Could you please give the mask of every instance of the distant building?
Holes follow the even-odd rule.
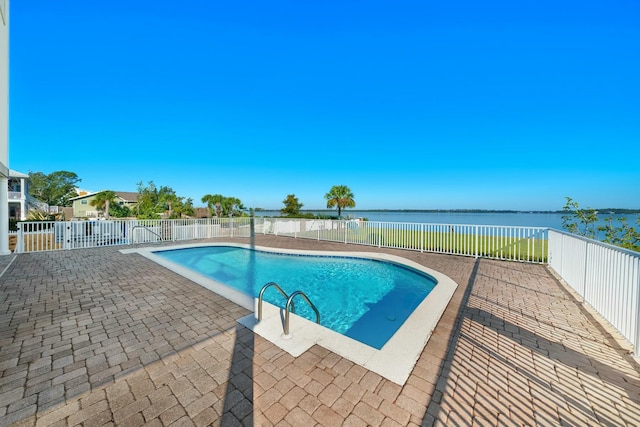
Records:
[[[30,176],[26,174],[13,170],[9,170],[8,185],[8,217],[12,219],[24,221],[27,217],[30,210],[38,210],[44,212],[49,213],[49,206],[45,203],[29,195]]]
[[[210,217],[210,214],[208,208],[198,207],[199,208],[195,208],[195,218],[206,218]]]
[[[91,205],[91,201],[95,199],[96,195],[109,190],[101,190],[101,191],[80,195],[71,199],[73,211],[73,219],[90,218],[98,218],[100,214],[96,207]],[[138,192],[131,192],[115,191],[117,203],[122,206],[126,206],[133,210],[137,204],[138,200]]]

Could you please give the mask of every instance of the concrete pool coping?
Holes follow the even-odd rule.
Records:
[[[349,360],[370,370],[399,385],[404,385],[453,295],[458,285],[453,279],[439,272],[402,257],[383,253],[363,252],[347,252],[317,251],[275,248],[245,244],[219,243],[201,243],[171,246],[162,248],[156,247],[135,248],[120,250],[123,254],[136,253],[222,296],[254,313],[238,320],[238,322],[295,357],[300,355],[316,344],[320,345]],[[257,298],[247,295],[209,277],[179,265],[154,254],[157,252],[206,246],[230,246],[274,253],[364,258],[397,263],[428,274],[437,280],[437,285],[412,313],[398,330],[380,350],[376,349],[294,314],[290,316],[290,337],[283,337],[284,309],[263,301],[263,318],[259,323],[256,317],[257,309]]]

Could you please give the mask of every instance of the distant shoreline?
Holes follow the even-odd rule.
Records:
[[[385,212],[418,213],[488,213],[492,214],[499,213],[506,213],[549,214],[561,214],[568,213],[563,210],[532,211],[528,210],[497,210],[475,209],[346,209],[342,212],[347,213],[351,211],[364,212]],[[603,209],[595,209],[599,215],[618,214],[640,214],[640,209],[605,208]],[[336,209],[303,209],[299,212],[306,212],[310,213],[317,212],[336,212]],[[273,209],[255,208],[255,211],[280,211],[280,209]]]

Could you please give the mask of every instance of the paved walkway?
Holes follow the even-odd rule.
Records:
[[[584,307],[559,283],[545,266],[392,250],[386,252],[405,257],[447,274],[460,285],[406,384],[401,387],[317,345],[296,359],[235,322],[249,312],[136,254],[121,255],[117,248],[92,249],[18,255],[0,278],[0,426],[203,425],[354,426],[465,425],[586,425],[627,426],[640,425],[640,368],[616,333]],[[331,250],[378,251],[374,248],[282,237],[257,236],[255,243],[264,246]]]

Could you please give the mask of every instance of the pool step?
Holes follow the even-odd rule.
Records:
[[[399,328],[406,319],[420,303],[421,301],[418,297],[411,295],[400,289],[394,288],[376,303],[368,304],[369,310],[358,319],[344,334],[345,335],[356,340],[367,344],[377,349],[381,349],[384,345]]]

